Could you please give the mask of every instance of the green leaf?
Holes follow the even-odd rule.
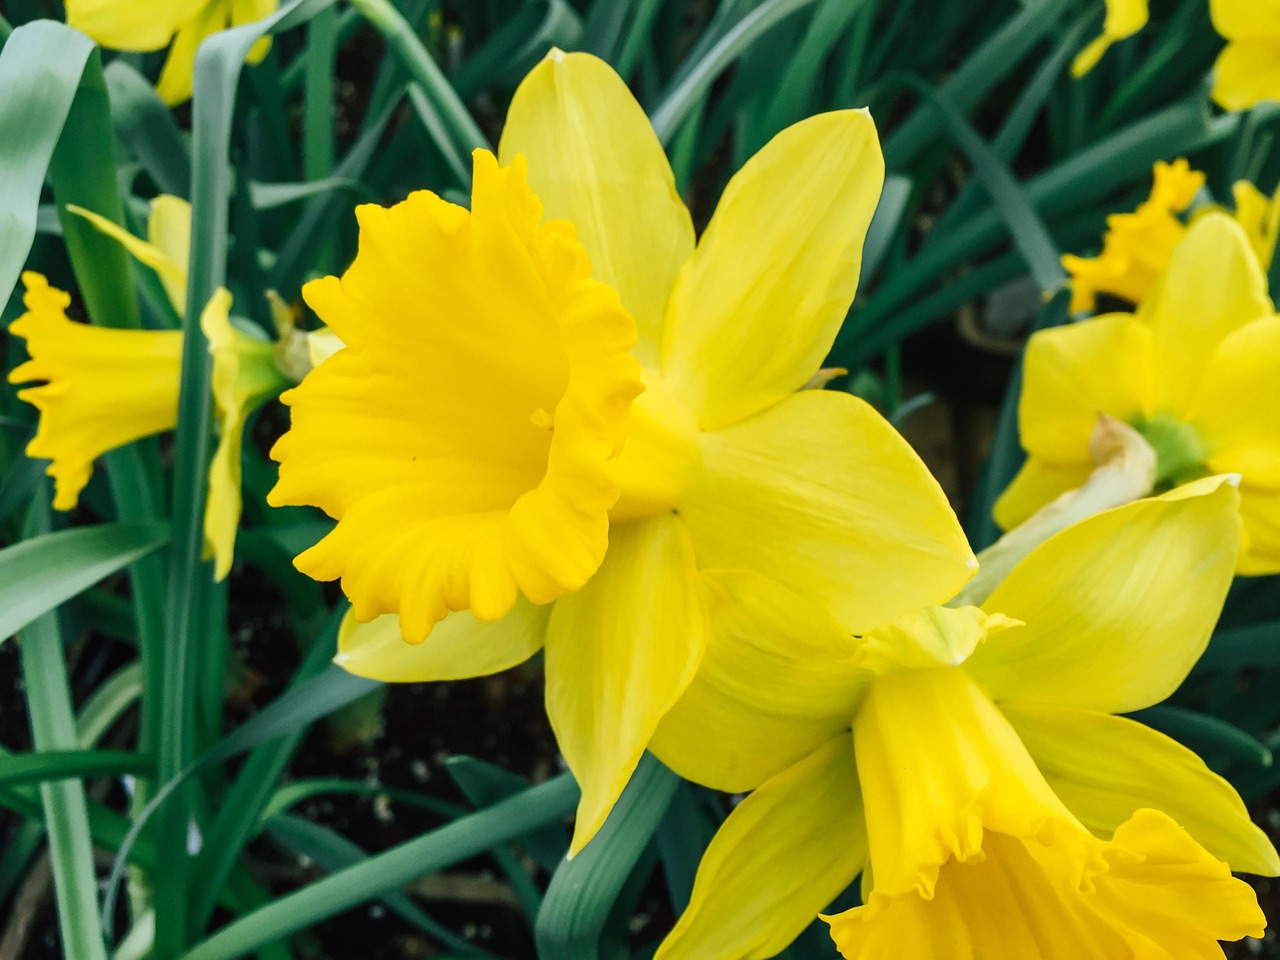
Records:
[[[112,119],[116,135],[136,156],[161,192],[185,198],[190,195],[191,161],[189,149],[178,128],[171,111],[148,81],[124,60],[116,59],[105,68],[104,75],[110,99]]]
[[[122,775],[149,776],[154,773],[154,762],[142,755],[127,751],[62,749],[23,754],[7,754],[0,757],[0,785],[39,783],[57,780],[97,777],[113,777]]]
[[[91,40],[62,24],[50,21],[38,21],[18,27],[0,52],[0,128],[5,134],[0,139],[0,302],[13,290],[35,237],[37,212],[45,175],[89,61],[97,51]]]
[[[650,754],[645,755],[596,837],[572,860],[563,861],[553,877],[536,924],[535,935],[540,960],[596,960],[600,955],[600,938],[618,896],[653,835],[681,779]]]
[[[368,861],[369,854],[358,845],[332,830],[302,818],[288,815],[275,815],[267,823],[267,832],[273,839],[295,853],[308,857],[324,870],[332,872]],[[451,931],[422,910],[403,890],[389,890],[377,898],[387,907],[411,924],[435,938],[440,944],[466,955],[493,958],[494,955],[474,945]]]
[[[0,550],[0,637],[8,637],[104,578],[163,545],[168,537],[168,528],[161,524],[138,524],[120,523],[77,528],[42,535]]]
[[[504,82],[517,81],[543,57],[553,45],[564,49],[580,49],[583,24],[575,10],[564,0],[530,0],[505,19],[500,26],[481,43],[450,79],[459,97],[466,98],[483,88]]]
[[[182,960],[232,960],[282,936],[301,930],[426,875],[487,851],[569,814],[577,803],[578,790],[570,775],[563,774],[512,797],[402,844],[287,895],[230,924],[184,954]]]
[[[446,769],[466,798],[476,807],[485,807],[517,794],[528,788],[528,783],[515,774],[473,757],[458,755],[446,759]],[[569,844],[569,835],[562,825],[552,823],[519,839],[520,843],[533,859],[545,870],[552,873],[563,858]]]

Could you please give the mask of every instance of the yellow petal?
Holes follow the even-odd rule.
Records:
[[[942,872],[935,896],[886,897],[873,891],[867,905],[827,919],[837,946],[846,960],[985,960],[1016,957],[1055,960],[1118,958],[1221,960],[1219,941],[1261,935],[1266,921],[1249,886],[1231,875],[1226,865],[1213,859],[1169,818],[1153,810],[1142,810],[1118,830],[1110,843],[1095,841],[1069,821],[1053,820],[1032,835],[1014,836],[992,830],[984,839],[982,855],[967,861],[950,861]]]
[[[558,600],[548,628],[546,650],[546,704],[558,745],[583,790],[570,855],[578,853],[603,824],[664,715],[682,695],[697,668],[706,643],[706,617],[691,544],[679,518],[669,514],[664,518],[632,523],[611,531],[608,555],[597,573],[583,589]]]
[[[186,308],[186,278],[190,256],[191,218],[191,204],[184,199],[169,195],[159,195],[151,203],[147,229],[150,242],[176,270],[166,270],[156,267],[170,299],[180,316]]]
[[[1149,389],[1148,359],[1150,348],[1150,331],[1129,314],[1112,314],[1035,333],[1027,345],[1023,385],[1019,409],[1019,427],[1023,447],[1034,457],[1062,467],[1091,463],[1088,441],[1102,412],[1124,422],[1133,422],[1146,412],[1144,401]]]
[[[1239,497],[1235,488],[1216,478],[1185,486],[1161,498],[1140,501],[1098,514],[1055,535],[1029,553],[982,606],[1025,623],[990,637],[965,665],[997,701],[1082,708],[1112,713],[1136,710],[1164,699],[1176,689],[1206,646],[1232,578],[1240,544]]]
[[[1280,492],[1252,488],[1244,482],[1241,488],[1241,511],[1244,527],[1244,547],[1237,569],[1238,574],[1254,576],[1280,573]]]
[[[1064,493],[1078,488],[1087,480],[1095,466],[1089,461],[1061,465],[1047,462],[1033,456],[1028,458],[1021,469],[994,504],[994,519],[1003,530],[1010,530],[1024,522],[1040,509]]]
[[[180,24],[156,85],[157,92],[168,105],[175,106],[185,102],[191,98],[195,60],[198,48],[207,37],[227,27],[227,12],[224,2],[210,2],[206,1],[194,10],[191,16]]]
[[[710,635],[702,664],[685,694],[664,719],[649,747],[665,764],[687,779],[731,793],[755,789],[847,728],[869,675],[850,663],[860,644],[809,600],[763,577],[743,571],[719,570],[702,574],[708,592]]]
[[[246,417],[265,400],[280,393],[289,383],[275,365],[275,344],[253,338],[235,328],[230,321],[231,294],[221,287],[211,299],[201,316],[201,324],[213,360],[211,384],[218,418],[219,442],[210,466],[208,496],[205,515],[205,555],[215,559],[215,578],[220,581],[229,573],[234,557],[234,543],[241,512],[241,447]]]
[[[855,296],[860,271],[863,241],[883,186],[884,164],[874,123],[865,111],[848,110],[813,116],[780,132],[731,179],[698,246],[676,281],[663,334],[662,364],[665,378],[689,405],[701,429],[717,429],[737,422],[801,388],[817,372]]]
[[[1226,110],[1236,111],[1245,110],[1263,102],[1280,100],[1280,35],[1268,38],[1244,40],[1229,43],[1219,56],[1213,68],[1214,81],[1211,93],[1214,101]]]
[[[838,736],[793,766],[774,777],[739,804],[714,837],[700,864],[690,904],[655,956],[655,960],[705,960],[716,957],[762,960],[777,955],[856,877],[866,858],[866,845],[857,775],[848,736]]]
[[[331,356],[343,348],[344,344],[331,329],[326,327],[310,332],[307,336],[308,354],[312,367],[318,366]]]
[[[541,207],[525,181],[523,160],[501,169],[490,153],[477,151],[471,212],[423,191],[389,209],[362,206],[359,255],[341,279],[331,277],[308,284],[303,296],[345,345],[282,398],[291,406],[292,426],[272,452],[282,465],[269,503],[317,505],[340,522],[331,534],[297,559],[298,567],[317,579],[340,578],[360,620],[397,612],[407,640],[421,640],[449,610],[472,609],[481,620],[499,619],[513,606],[518,592],[539,604],[581,587],[600,565],[608,543],[608,512],[619,495],[605,465],[623,446],[632,398],[641,390],[638,365],[630,354],[635,328],[611,289],[589,278],[587,256],[562,220],[542,224]]]
[[[593,277],[617,289],[624,307],[634,316],[639,336],[637,355],[646,366],[656,366],[663,319],[677,272],[694,249],[694,233],[689,214],[676,191],[672,170],[645,114],[624,83],[608,64],[589,54],[553,51],[523,79],[510,105],[499,148],[499,158],[508,165],[518,153],[528,157],[530,184],[546,206],[547,215],[571,221],[591,259]]]
[[[26,312],[11,324],[9,333],[25,339],[31,359],[11,371],[9,382],[48,381],[19,391],[17,396],[40,409],[39,428],[25,451],[30,457],[52,459],[47,473],[55,479],[54,509],[71,510],[91,474],[93,461],[102,454],[140,438],[174,428],[176,424],[183,334],[179,331],[112,330],[71,322],[65,315],[71,297],[49,285],[41,274],[24,272]]]
[[[1243,180],[1234,183],[1232,189],[1235,209],[1233,216],[1248,236],[1251,249],[1264,270],[1270,265],[1277,236],[1276,222],[1280,209],[1280,204],[1275,203],[1250,182]]]
[[[1157,809],[1170,816],[1213,856],[1230,864],[1233,870],[1271,876],[1280,875],[1280,857],[1265,833],[1253,824],[1241,798],[1227,781],[1210,771],[1197,755],[1172,739],[1132,720],[1088,711],[1012,705],[1003,710],[1051,786],[1075,816],[1094,833],[1106,839],[1142,807]]]
[[[1207,364],[1202,385],[1187,416],[1208,449],[1206,465],[1212,473],[1239,473],[1250,485],[1271,489],[1280,489],[1280,407],[1274,401],[1276,384],[1280,374],[1280,318],[1270,317],[1250,323],[1230,334]]]
[[[157,245],[143,241],[108,219],[74,204],[67,204],[67,210],[89,221],[96,229],[120,243],[130,255],[157,273],[176,311],[181,315],[185,311],[187,258],[176,260],[171,257],[169,251]],[[157,198],[152,207],[152,221],[156,218],[156,204],[162,198]],[[188,204],[187,235],[189,245],[189,206]],[[186,203],[176,198],[168,198],[182,204]]]
[[[1238,223],[1223,213],[1209,213],[1194,222],[1174,252],[1167,272],[1138,312],[1138,318],[1150,325],[1152,334],[1152,408],[1147,413],[1167,412],[1180,417],[1194,396],[1206,363],[1229,334],[1257,318],[1273,314],[1266,278],[1250,248],[1248,237]]]
[[[1139,31],[1148,22],[1148,9],[1147,0],[1107,0],[1103,34],[1092,42],[1075,60],[1072,67],[1073,76],[1080,77],[1090,71],[1113,42],[1130,36]]]
[[[858,634],[919,606],[940,603],[952,596],[972,574],[973,556],[943,492],[904,440],[869,406],[848,394],[806,390],[731,429],[702,436],[702,462],[679,508],[697,548],[700,567],[750,568],[824,605],[850,631]]]
[[[1210,0],[1210,12],[1216,31],[1229,40],[1257,37],[1280,36],[1280,5],[1272,0]]]
[[[143,52],[157,50],[167,45],[182,23],[192,17],[206,0],[80,0],[65,0],[66,23],[85,34],[100,44],[111,49]]]
[[[479,621],[468,610],[451,614],[438,624],[426,641],[420,644],[409,644],[402,639],[401,628],[395,615],[385,615],[367,623],[359,623],[351,610],[345,616],[338,636],[339,652],[334,661],[353,674],[387,682],[418,682],[463,679],[497,673],[524,662],[542,647],[551,606],[535,606],[521,598],[503,619],[489,622]]]

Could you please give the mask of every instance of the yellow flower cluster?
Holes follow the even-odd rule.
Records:
[[[1028,346],[1020,428],[1030,459],[996,506],[1000,523],[1014,529],[1087,481],[1095,466],[1089,444],[1100,412],[1128,426],[1155,456],[1146,496],[1041,538],[986,597],[964,591],[979,566],[941,489],[901,436],[865,402],[811,385],[852,302],[885,171],[876,128],[865,110],[822,113],[781,131],[736,173],[699,237],[647,115],[612,68],[590,55],[553,52],[518,86],[497,153],[476,150],[469,209],[424,190],[391,207],[359,207],[359,253],[344,274],[311,281],[303,296],[328,329],[302,341],[285,311],[280,345],[232,323],[230,294],[219,290],[203,312],[219,420],[206,527],[219,578],[229,570],[240,509],[240,446],[248,413],[283,389],[292,424],[271,453],[281,466],[270,504],[318,506],[336,525],[295,563],[316,580],[338,580],[351,602],[336,661],[354,673],[389,681],[445,680],[494,673],[545,652],[547,710],[566,761],[582,787],[571,857],[597,835],[646,749],[688,780],[747,795],[707,849],[689,905],[657,957],[773,957],[860,875],[863,905],[824,919],[848,960],[961,958],[1220,957],[1219,941],[1261,935],[1266,922],[1250,889],[1231,870],[1280,875],[1280,858],[1232,788],[1186,748],[1122,715],[1160,702],[1180,684],[1204,649],[1235,573],[1280,572],[1280,409],[1271,399],[1280,362],[1280,326],[1265,285],[1276,234],[1276,204],[1240,186],[1234,218],[1218,211],[1180,220],[1204,182],[1184,161],[1157,167],[1151,199],[1114,219],[1100,258],[1069,260],[1078,310],[1090,309],[1099,291],[1136,302],[1136,314],[1112,314],[1037,334]],[[58,509],[73,508],[100,453],[175,425],[182,343],[179,331],[108,331],[68,320],[69,297],[28,273],[25,314],[12,326],[32,355],[12,376],[42,415],[29,455],[51,458]],[[270,11],[273,3],[136,4],[129,24],[109,17],[107,2],[67,0],[71,22],[114,46],[154,50],[176,35],[161,88],[172,102],[187,96],[194,45],[212,29]],[[173,197],[155,202],[148,243],[85,210],[80,212],[158,274],[180,315],[185,306],[190,209]],[[1218,66],[1219,99],[1271,15],[1214,0],[1215,23],[1233,41]],[[1145,2],[1109,5],[1106,33],[1076,65],[1083,70],[1147,19]]]
[[[1209,0],[1210,13],[1216,30],[1228,42],[1215,63],[1212,97],[1224,110],[1244,110],[1262,102],[1280,100],[1280,3],[1275,0]],[[1112,44],[1135,34],[1147,24],[1149,12],[1147,0],[1106,0],[1106,12],[1102,34],[1088,45],[1077,57],[1072,67],[1075,77],[1083,76],[1095,66]]]

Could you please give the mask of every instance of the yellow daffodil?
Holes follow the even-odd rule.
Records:
[[[102,454],[140,438],[170,429],[176,424],[182,347],[181,331],[116,330],[75,323],[64,313],[71,302],[68,294],[50,286],[42,274],[23,273],[25,312],[10,327],[10,333],[25,339],[30,359],[9,373],[10,383],[47,382],[20,390],[17,395],[40,410],[39,428],[26,449],[29,457],[52,460],[47,472],[55,481],[54,509],[66,511],[75,508],[81,491],[90,479],[94,460]]]
[[[156,90],[168,104],[177,105],[191,98],[195,57],[198,47],[208,36],[225,29],[261,20],[277,10],[278,0],[65,0],[67,23],[105,47],[123,51],[150,52],[171,45]],[[259,63],[269,50],[269,39],[264,39],[255,44],[248,58],[251,63]]]
[[[1072,297],[1070,307],[1073,314],[1095,310],[1097,294],[1102,293],[1137,304],[1142,302],[1168,267],[1172,253],[1185,234],[1188,226],[1177,214],[1185,213],[1206,181],[1204,173],[1191,169],[1185,158],[1170,163],[1156,162],[1151,196],[1133,212],[1109,216],[1101,254],[1092,258],[1064,255],[1061,263],[1071,276]],[[1253,184],[1243,180],[1233,184],[1234,218],[1244,229],[1261,267],[1265,272],[1272,261],[1280,219],[1280,191],[1268,199]],[[1201,208],[1205,213],[1217,208]]]
[[[733,810],[705,853],[688,907],[656,958],[766,958],[779,952],[860,874],[866,905],[827,919],[840,950],[849,960],[932,960],[1222,957],[1215,941],[1261,935],[1265,921],[1251,889],[1230,871],[1280,874],[1280,859],[1231,786],[1185,747],[1135,721],[1117,716],[1161,701],[1177,687],[1203,651],[1231,580],[1240,537],[1237,492],[1220,478],[1207,478],[1188,488],[1095,515],[1045,541],[1022,560],[980,608],[927,606],[902,610],[860,636],[800,595],[745,572],[719,572],[705,668],[668,720],[658,756],[688,778],[730,791],[755,790]]]
[[[1072,74],[1078,78],[1088,73],[1096,65],[1112,44],[1135,34],[1145,26],[1149,17],[1147,0],[1106,0],[1106,14],[1102,34],[1091,42],[1075,59],[1072,66]]]
[[[49,381],[18,393],[42,411],[38,432],[28,448],[28,456],[52,459],[49,474],[55,477],[55,509],[72,510],[91,474],[93,461],[105,451],[176,427],[183,336],[181,331],[110,330],[71,322],[64,314],[70,298],[36,274],[25,274],[27,312],[10,329],[26,339],[32,360],[12,371],[11,382]],[[231,294],[220,289],[205,307],[200,320],[213,361],[212,384],[220,440],[211,463],[205,521],[206,556],[214,558],[216,579],[224,579],[230,570],[241,507],[240,452],[245,420],[261,403],[304,375],[311,365],[308,336],[284,327],[280,345],[254,336],[231,324]],[[189,203],[177,197],[161,196],[152,201],[146,242],[98,214],[73,206],[67,208],[122,244],[135,258],[156,272],[178,314],[185,308],[191,213]],[[291,346],[305,358],[301,364],[284,364],[284,351]]]
[[[1212,96],[1219,105],[1228,110],[1245,110],[1261,102],[1280,100],[1280,2],[1276,0],[1210,0],[1210,10],[1215,28],[1229,42],[1215,63]]]
[[[1280,319],[1274,315],[1265,280],[1243,228],[1222,213],[1210,213],[1195,222],[1174,252],[1167,272],[1135,314],[1110,314],[1035,334],[1028,344],[1019,418],[1021,440],[1029,459],[994,507],[1000,526],[1012,529],[1064,492],[1077,488],[1094,469],[1087,445],[1100,412],[1127,423],[1145,437],[1157,454],[1155,486],[1158,491],[1210,473],[1240,474],[1246,544],[1238,568],[1244,574],[1280,572],[1280,426],[1273,397],[1280,366]]]
[[[354,607],[341,636],[339,662],[352,672],[391,681],[450,679],[494,672],[521,662],[546,644],[547,708],[563,753],[583,788],[573,852],[598,830],[662,718],[697,673],[707,635],[703,568],[734,566],[819,594],[860,624],[872,624],[898,599],[907,569],[942,600],[970,576],[972,558],[938,487],[906,444],[871,408],[847,394],[802,389],[819,368],[856,290],[863,239],[882,185],[883,165],[874,125],[863,111],[815,116],[780,133],[733,178],[699,243],[650,122],[619,77],[594,56],[554,52],[519,85],[496,157],[477,151],[470,212],[424,191],[391,208],[360,207],[360,252],[346,274],[309,284],[303,295],[345,345],[288,395],[293,425],[273,452],[282,465],[272,504],[316,504],[339,521],[334,531],[296,561],[317,579],[339,578]]]

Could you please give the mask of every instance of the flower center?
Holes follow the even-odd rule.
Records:
[[[1159,413],[1152,417],[1139,420],[1131,424],[1154,449],[1157,459],[1156,474],[1152,492],[1161,493],[1206,475],[1204,464],[1208,451],[1204,442],[1194,427],[1166,413]]]
[[[641,519],[677,510],[699,456],[696,428],[691,414],[654,372],[646,369],[642,374],[645,390],[633,403],[626,442],[619,456],[607,464],[609,476],[621,491],[618,502],[610,512],[610,521],[619,522]]]

